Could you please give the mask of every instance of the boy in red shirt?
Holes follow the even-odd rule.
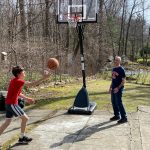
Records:
[[[31,84],[32,83],[26,82],[24,81],[25,73],[23,69],[21,67],[17,66],[12,68],[12,73],[15,77],[12,79],[11,80],[9,84],[8,91],[6,99],[6,117],[5,121],[0,127],[0,135],[2,134],[5,129],[9,126],[12,120],[13,116],[18,117],[20,117],[21,121],[21,133],[18,142],[21,143],[27,143],[33,140],[25,135],[25,131],[27,123],[27,122],[29,118],[24,111],[18,104],[18,96],[22,97],[27,103],[33,104],[35,101],[31,98],[27,97],[23,94],[21,93],[23,85],[27,85],[27,86]]]

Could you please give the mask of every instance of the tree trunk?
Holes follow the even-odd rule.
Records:
[[[45,12],[45,37],[49,37],[49,0],[45,0],[46,9]]]
[[[21,39],[23,42],[26,41],[26,24],[25,13],[24,4],[24,0],[19,0],[19,5],[20,17],[21,25],[20,23],[21,35]]]
[[[123,35],[124,31],[123,32],[124,28],[125,22],[124,24],[125,20],[125,5],[126,7],[125,3],[126,5],[126,0],[124,0],[123,3],[123,8],[121,22],[121,26],[120,33],[119,42],[118,55],[121,55],[121,52],[123,47],[122,42],[123,44],[122,40],[123,41],[122,37],[125,35]]]
[[[103,26],[104,21],[103,23],[104,19],[103,21],[103,15],[104,11],[103,13],[104,0],[100,0],[100,5],[99,9],[100,7],[99,12],[99,23],[98,21],[99,25],[99,51],[97,65],[99,71],[101,68],[102,68],[104,59],[103,60],[104,56],[104,47],[103,43],[104,45],[103,40],[103,30],[104,24]]]
[[[129,32],[131,21],[133,14],[133,12],[136,6],[136,0],[134,0],[134,4],[133,4],[129,18],[127,28],[126,34],[125,45],[125,56],[127,56],[127,52],[128,42]]]

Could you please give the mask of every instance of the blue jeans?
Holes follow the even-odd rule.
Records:
[[[114,113],[115,116],[121,116],[121,118],[126,118],[126,114],[122,101],[122,96],[123,88],[119,89],[120,90],[116,93],[113,93],[113,90],[111,93],[111,100]]]

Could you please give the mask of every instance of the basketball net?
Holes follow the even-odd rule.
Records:
[[[70,28],[76,28],[77,24],[80,19],[80,16],[74,16],[72,17],[68,17],[68,19],[67,20]]]

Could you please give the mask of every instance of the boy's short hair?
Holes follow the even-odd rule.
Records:
[[[19,74],[24,70],[23,68],[19,66],[16,66],[12,68],[12,73],[16,78],[18,75]]]

